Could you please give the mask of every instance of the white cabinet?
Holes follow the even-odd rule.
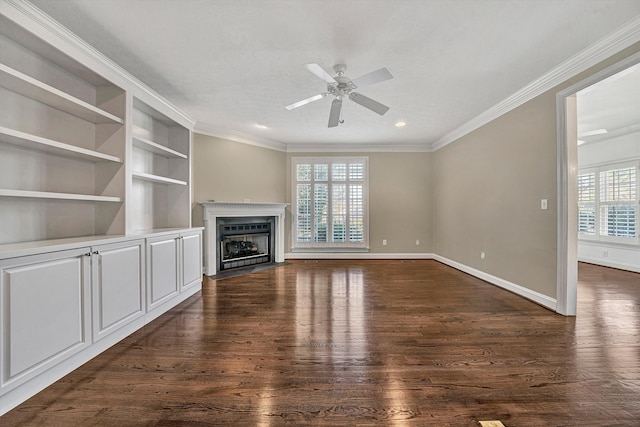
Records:
[[[91,344],[91,336],[89,311],[90,291],[90,260],[89,247],[49,254],[37,255],[6,260],[0,260],[0,298],[2,313],[0,320],[0,329],[2,333],[0,360],[0,386],[4,392],[32,378]]]
[[[93,339],[96,341],[106,336],[135,319],[144,315],[145,271],[145,240],[137,240],[132,242],[117,243],[92,247],[92,289]]]
[[[136,240],[22,257],[0,260],[0,298],[3,315],[0,319],[2,333],[1,372],[1,384],[3,391],[26,381],[117,330],[144,315],[144,240]]]
[[[202,230],[197,230],[147,239],[147,310],[152,311],[162,306],[164,302],[171,299],[179,293],[185,292],[194,287],[200,287],[202,282]]]
[[[148,257],[147,262],[148,279],[147,309],[152,310],[179,292],[178,279],[178,251],[179,235],[171,235],[148,239],[147,248]]]
[[[0,415],[39,391],[138,329],[199,291],[202,283],[202,259],[201,250],[202,228],[159,232],[131,237],[113,237],[65,239],[44,248],[36,243],[25,243],[0,246]]]
[[[197,285],[201,285],[202,281],[202,264],[203,260],[202,249],[202,233],[200,231],[196,232],[182,233],[181,237],[181,249],[182,271],[181,289],[183,290]]]

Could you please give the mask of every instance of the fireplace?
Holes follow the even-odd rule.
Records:
[[[238,268],[264,262],[284,262],[284,236],[285,210],[288,204],[279,203],[231,202],[219,202],[211,201],[199,203],[204,207],[204,222],[205,226],[204,253],[205,274],[210,276],[231,268]]]
[[[232,218],[219,217],[217,221],[219,244],[216,259],[219,271],[250,266],[274,261],[272,249],[272,225],[274,221],[272,217],[240,217]]]

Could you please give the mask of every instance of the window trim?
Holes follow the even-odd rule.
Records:
[[[311,252],[315,251],[324,252],[358,252],[369,251],[369,160],[368,156],[301,156],[291,158],[291,210],[292,214],[291,229],[291,248],[292,252]],[[331,172],[331,165],[337,163],[353,163],[357,162],[362,163],[364,168],[364,179],[362,180],[363,190],[363,242],[297,242],[298,220],[298,208],[297,185],[304,182],[297,180],[297,165],[306,163],[315,164],[328,164]],[[330,173],[327,182],[330,189],[332,181]],[[312,228],[314,223],[313,212],[310,221]],[[314,205],[312,189],[311,194],[311,206]],[[308,183],[314,184],[314,176]],[[331,204],[331,190],[329,190],[329,199]],[[343,183],[349,181],[337,181],[337,183]]]

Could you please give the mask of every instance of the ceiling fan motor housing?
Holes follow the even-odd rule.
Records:
[[[343,75],[346,70],[347,67],[346,64],[335,64],[333,67],[334,71],[339,75]]]

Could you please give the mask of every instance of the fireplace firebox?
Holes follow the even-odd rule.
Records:
[[[218,269],[221,271],[272,262],[274,261],[273,250],[273,219],[268,217],[261,218],[256,217],[252,218],[217,218],[219,239],[218,260]]]

